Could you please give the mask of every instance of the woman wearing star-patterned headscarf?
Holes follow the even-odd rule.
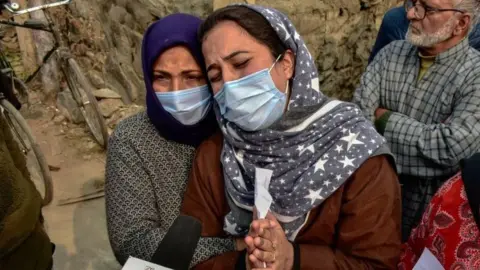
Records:
[[[206,19],[199,31],[206,67],[216,103],[214,107],[221,132],[203,143],[198,149],[181,212],[199,218],[203,224],[203,236],[236,237],[237,251],[215,257],[198,266],[199,269],[224,269],[235,264],[237,268],[306,269],[392,269],[396,267],[400,252],[400,189],[390,153],[383,139],[355,105],[330,99],[320,92],[317,68],[304,42],[288,18],[277,10],[251,5],[234,5],[216,11]],[[254,208],[261,192],[265,198],[271,197],[272,201],[266,219],[257,219]],[[268,178],[260,177],[259,171],[267,172]]]

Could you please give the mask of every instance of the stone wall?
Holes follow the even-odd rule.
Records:
[[[144,101],[144,90],[140,59],[140,51],[143,31],[153,20],[175,12],[189,13],[204,17],[213,10],[213,0],[186,1],[182,0],[75,0],[71,6],[70,29],[69,37],[72,44],[80,49],[84,45],[83,51],[79,49],[78,55],[83,65],[95,65],[95,68],[89,68],[91,78],[98,88],[108,87],[119,93],[125,103],[135,102],[141,105]],[[384,12],[396,4],[397,0],[256,0],[257,4],[274,7],[288,14],[305,40],[315,59],[321,75],[321,87],[326,94],[348,100],[351,96],[351,92],[355,88],[364,69]],[[90,38],[85,39],[85,35],[89,34]],[[234,2],[228,0],[222,2]]]

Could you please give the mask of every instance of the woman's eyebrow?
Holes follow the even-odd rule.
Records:
[[[249,53],[249,51],[236,51],[232,53],[222,58],[222,59],[226,61],[231,59],[236,56],[243,53]]]
[[[155,74],[170,75],[170,73],[164,70],[160,69],[154,69],[153,73]]]
[[[195,73],[199,73],[203,72],[199,69],[191,69],[187,70],[183,70],[182,73],[182,74]]]

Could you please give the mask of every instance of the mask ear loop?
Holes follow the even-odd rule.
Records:
[[[270,74],[270,72],[278,61],[283,57],[281,56],[284,56],[283,52],[282,54],[281,54],[277,57],[275,61],[272,65],[268,71]],[[287,80],[287,84],[285,92],[285,94],[287,97],[288,98],[290,88],[289,90],[289,80]]]
[[[287,99],[287,102],[285,106],[285,112],[288,109],[289,99],[290,90],[289,83],[290,80],[287,80],[286,86],[285,93],[284,93]],[[270,74],[270,72],[278,61],[285,55],[282,52],[276,59],[272,65],[269,69],[268,71]]]
[[[286,85],[285,94],[288,100],[290,92],[289,81],[291,80],[287,80]]]
[[[280,60],[283,55],[284,54],[280,54],[276,59],[270,68],[269,68],[268,72],[270,73],[270,72],[278,61]]]
[[[285,94],[286,98],[286,102],[285,106],[284,111],[287,111],[289,107],[290,101],[290,92],[289,81],[291,80],[287,80]]]

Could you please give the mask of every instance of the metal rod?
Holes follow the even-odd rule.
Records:
[[[33,12],[36,11],[58,6],[69,4],[72,0],[64,0],[56,2],[47,4],[29,8],[18,10],[20,6],[16,3],[12,3],[4,4],[4,6],[8,11],[14,15],[20,15]]]
[[[44,31],[49,32],[51,33],[52,31],[50,28],[46,27],[36,27],[32,25],[22,23],[18,23],[13,21],[4,20],[0,20],[0,24],[13,26],[16,27],[26,28],[36,30]]]
[[[25,83],[29,83],[38,73],[44,65],[57,49],[58,47],[58,43],[56,43],[48,53],[43,57],[42,62],[37,68],[25,81]]]

